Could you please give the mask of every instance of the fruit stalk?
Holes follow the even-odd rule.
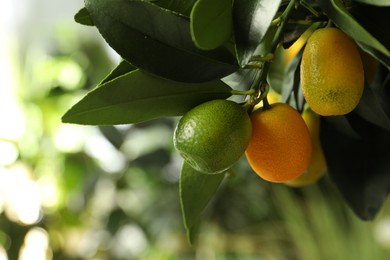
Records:
[[[271,56],[273,57],[277,47],[282,39],[284,31],[290,16],[295,6],[299,0],[291,0],[286,8],[282,14],[276,19],[279,23],[278,24],[279,27],[275,33],[272,43],[268,52],[267,56]],[[258,70],[260,74],[258,78],[258,82],[254,85],[256,90],[262,94],[258,96],[263,97],[263,109],[268,109],[270,106],[267,99],[267,96],[262,95],[267,92],[267,76],[272,60],[267,59],[261,62],[261,70]],[[251,109],[258,103],[262,100],[258,97],[254,102],[251,99]]]

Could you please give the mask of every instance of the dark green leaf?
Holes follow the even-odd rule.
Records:
[[[286,50],[287,49],[294,44],[294,43],[308,28],[307,26],[303,25],[296,25],[298,26],[294,26],[294,28],[288,31],[286,30],[284,34],[283,41],[283,46]]]
[[[284,74],[285,74],[283,81],[282,88],[282,99],[284,102],[288,102],[292,93],[295,100],[297,109],[300,110],[303,108],[303,101],[302,96],[301,98],[299,94],[300,78],[300,68],[301,60],[303,52],[303,47],[299,52],[291,61],[288,65]]]
[[[390,6],[390,0],[355,0],[355,1],[370,5],[381,6]]]
[[[363,118],[372,123],[385,129],[390,130],[390,120],[383,109],[380,103],[380,100],[378,96],[371,87],[366,84],[364,90],[362,98],[358,105],[354,111],[358,114]]]
[[[281,0],[235,0],[233,6],[233,24],[237,49],[237,53],[240,65],[244,65],[247,64],[249,60],[254,53],[261,40],[262,40],[269,28],[281,3]]]
[[[347,202],[358,216],[362,219],[367,220],[372,220],[379,211],[390,190],[390,136],[389,132],[377,127],[358,117],[348,117],[352,124],[365,128],[365,134],[360,138],[352,138],[341,133],[325,120],[322,120],[321,129],[321,137],[322,145],[326,159],[329,173],[337,187],[343,195]]]
[[[264,56],[270,53],[270,52],[274,38],[276,32],[278,27],[276,26],[270,26],[267,32],[264,36],[256,49],[255,53],[253,54],[257,55]]]
[[[350,10],[351,13],[358,22],[372,35],[379,41],[388,49],[390,49],[390,35],[388,32],[388,26],[377,26],[383,24],[390,24],[390,17],[389,15],[390,11],[390,7],[383,7],[363,5],[359,5],[354,5]]]
[[[388,49],[379,41],[375,38],[363,27],[359,23],[348,11],[340,0],[320,0],[318,2],[322,9],[337,26],[353,38],[358,44],[362,49],[371,54],[384,64],[388,68],[390,68],[390,53]]]
[[[90,26],[94,26],[94,23],[90,16],[90,15],[87,9],[85,7],[81,9],[75,14],[74,19],[76,22],[81,24],[84,25]]]
[[[272,89],[279,93],[283,92],[282,91],[283,81],[285,74],[286,63],[286,59],[284,54],[283,51],[284,51],[282,47],[278,47],[275,53],[275,57],[272,62],[269,70],[267,76],[267,81]]]
[[[226,49],[221,48],[211,51],[200,51],[193,43],[190,30],[190,22],[186,17],[148,2],[136,0],[85,0],[86,6],[99,31],[114,50],[118,52],[124,59],[139,68],[162,77],[185,82],[202,82],[217,79],[233,73],[237,68],[235,57]]]
[[[328,116],[326,117],[322,117],[322,121],[323,120],[327,122],[325,123],[330,125],[336,130],[340,133],[347,136],[352,139],[358,139],[361,137],[360,136],[355,130],[346,116]]]
[[[189,17],[192,9],[196,1],[197,0],[151,0],[152,3],[169,10],[185,15]]]
[[[222,79],[221,80],[235,90],[245,91],[253,87],[253,84],[256,77],[257,71],[255,70],[241,69],[236,72]],[[244,101],[246,97],[245,95],[236,95],[232,97],[233,100],[239,103]]]
[[[324,15],[317,17],[315,16],[305,8],[301,5],[296,9],[292,12],[290,18],[291,23],[287,23],[285,30],[283,34],[283,47],[287,49],[310,27],[313,27],[313,24],[316,24],[316,27],[318,27],[322,24],[326,24],[329,18]],[[311,21],[314,23],[310,24],[301,24],[296,21],[304,21],[302,20]],[[318,6],[310,5],[315,10],[320,14],[322,13]]]
[[[191,31],[193,40],[198,48],[206,50],[214,49],[222,45],[230,39],[233,30],[232,23],[232,0],[198,0],[194,6],[191,13]]]
[[[180,178],[180,199],[181,205],[184,224],[187,231],[188,238],[192,244],[194,237],[194,231],[200,219],[200,216],[207,205],[216,192],[224,177],[224,173],[211,175],[198,172],[191,167],[187,163],[183,163]]]
[[[250,89],[255,78],[256,70],[250,69],[241,69],[236,72],[228,76],[221,79],[224,82],[232,88],[232,89],[244,91]]]
[[[272,62],[269,71],[267,75],[267,80],[271,87],[273,89],[284,96],[283,100],[287,100],[290,96],[294,87],[289,83],[293,82],[287,82],[287,77],[295,77],[291,73],[293,69],[292,67],[287,72],[286,69],[287,65],[294,66],[298,66],[294,60],[295,64],[291,64],[286,62],[286,56],[284,50],[284,45],[277,48],[275,53],[275,57]],[[307,29],[305,33],[306,35],[308,30]],[[294,39],[294,43],[295,41],[298,39]],[[288,47],[292,47],[289,45],[288,43]]]
[[[92,91],[66,113],[62,119],[64,122],[71,123],[97,125],[108,125],[137,123],[160,117],[169,116],[178,116],[183,114],[195,106],[206,101],[216,99],[224,99],[230,96],[231,89],[225,84],[219,80],[196,84],[177,82],[157,77],[139,70],[136,70],[107,82],[99,87]]]
[[[375,58],[385,66],[389,71],[390,67],[390,56],[386,57],[381,53],[377,50],[371,47],[372,46],[361,45],[360,47],[366,52]]]
[[[114,79],[130,72],[137,69],[137,68],[132,65],[126,61],[124,60],[122,61],[121,61],[119,65],[112,70],[109,75],[108,74],[99,85],[102,85]]]

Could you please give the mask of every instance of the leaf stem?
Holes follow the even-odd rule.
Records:
[[[269,90],[269,86],[267,83],[264,90],[265,91],[261,93],[261,95],[259,99],[262,100],[263,104],[263,108],[262,108],[264,111],[270,109],[271,107],[271,106],[268,101],[267,97]]]
[[[271,23],[271,26],[275,26],[279,25],[281,21],[280,17],[275,18]]]
[[[330,20],[329,20],[326,25],[326,29],[327,28],[333,27],[333,22]]]
[[[290,19],[289,24],[306,25],[310,25],[314,22],[311,20],[291,20]]]
[[[274,59],[274,55],[273,53],[269,53],[265,55],[255,55],[250,58],[250,61],[255,61],[259,62],[266,61],[272,61]]]
[[[262,107],[263,111],[268,110],[272,107],[271,106],[268,101],[267,97],[266,95],[262,101],[263,101],[263,109]]]
[[[262,68],[262,64],[260,63],[257,63],[253,64],[247,64],[242,68],[245,69],[260,69]]]
[[[255,94],[256,90],[254,89],[250,89],[245,91],[232,89],[230,92],[232,95],[251,95]]]
[[[263,99],[263,109],[269,109],[270,106],[266,97],[267,95],[269,86],[267,82],[267,76],[272,60],[271,58],[268,59],[264,59],[260,64],[262,65],[257,78],[256,78],[254,87],[259,94],[252,99],[252,98],[248,100],[248,102],[252,108]],[[267,55],[263,57],[273,57],[277,47],[281,41],[283,36],[284,31],[291,13],[294,8],[299,0],[291,0],[288,5],[284,11],[279,17],[274,20],[278,27],[276,31]]]
[[[280,17],[281,21],[279,24],[279,28],[277,30],[275,34],[274,39],[271,46],[271,50],[270,53],[274,53],[283,35],[283,33],[287,24],[288,18],[290,17],[291,13],[295,6],[298,1],[299,0],[291,0],[290,2]]]
[[[305,8],[316,17],[319,17],[320,15],[315,9],[308,4],[305,0],[301,0],[300,2],[301,3],[299,4]]]

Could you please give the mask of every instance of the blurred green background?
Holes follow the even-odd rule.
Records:
[[[177,118],[169,118],[136,125],[97,127],[62,124],[60,119],[64,112],[98,83],[119,61],[118,56],[106,46],[95,28],[78,25],[73,20],[73,16],[83,5],[82,1],[16,0],[3,2],[4,11],[0,19],[0,245],[0,259],[191,259],[355,259],[380,260],[390,259],[390,204],[386,203],[374,222],[363,222],[352,213],[328,178],[311,187],[296,189],[264,182],[250,171],[244,159],[239,162],[220,188],[218,193],[204,213],[197,245],[188,245],[181,217],[178,192],[178,182],[181,160],[174,151],[171,139]]]

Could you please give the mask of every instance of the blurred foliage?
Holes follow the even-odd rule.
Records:
[[[366,223],[359,220],[344,203],[331,182],[326,178],[314,186],[298,189],[267,183],[252,174],[243,158],[221,185],[220,190],[206,210],[200,227],[200,235],[194,247],[188,245],[181,217],[178,186],[181,159],[174,153],[171,140],[176,118],[161,119],[135,125],[97,127],[69,125],[60,123],[61,115],[114,67],[105,47],[96,37],[80,37],[82,33],[65,27],[46,42],[51,47],[37,50],[32,47],[22,50],[13,58],[17,79],[17,101],[23,126],[23,134],[13,140],[0,140],[1,156],[14,152],[16,157],[0,164],[0,259],[84,259],[311,259],[386,259],[390,252],[390,207],[387,203],[375,221]],[[16,121],[3,122],[11,125]]]

